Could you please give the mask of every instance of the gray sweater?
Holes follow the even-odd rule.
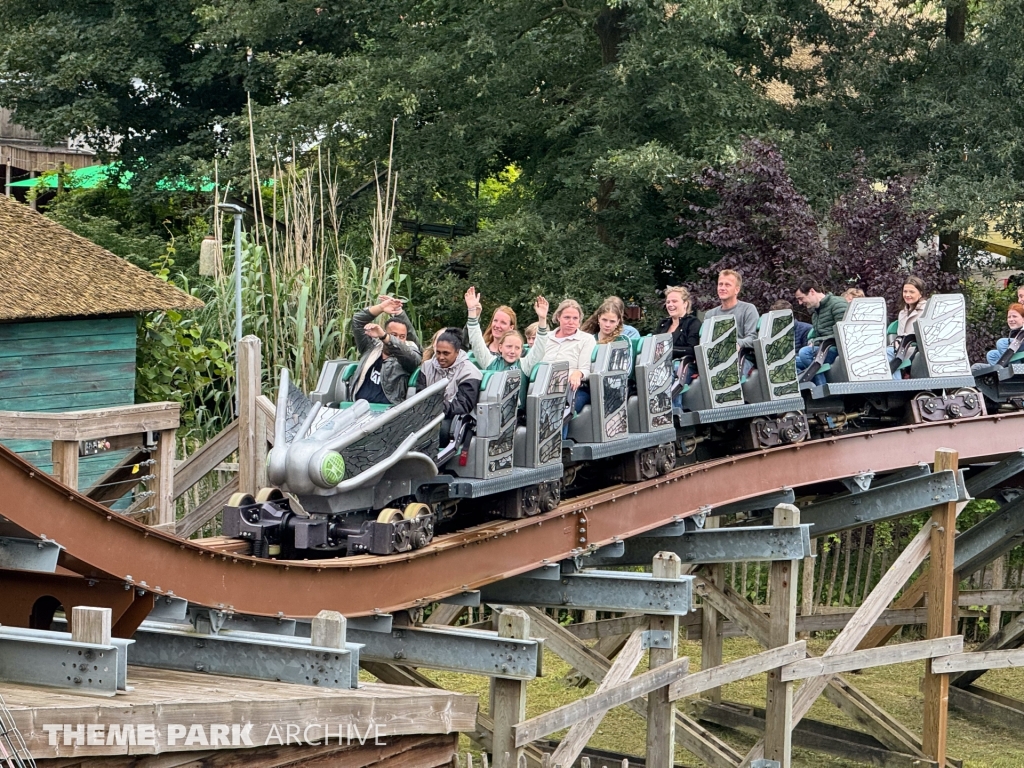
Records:
[[[753,304],[739,300],[735,306],[727,310],[719,306],[709,310],[705,314],[705,319],[717,316],[731,315],[735,318],[738,344],[742,348],[752,348],[757,334],[757,325],[759,318],[759,313]]]

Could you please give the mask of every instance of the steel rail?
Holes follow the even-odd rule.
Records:
[[[735,502],[785,487],[794,488],[848,477],[864,471],[887,472],[933,460],[935,448],[948,447],[959,451],[962,464],[999,459],[1024,447],[1024,414],[1006,414],[953,422],[908,426],[836,437],[690,465],[654,480],[606,489],[566,502],[550,513],[522,520],[493,522],[440,538],[426,548],[410,553],[381,557],[364,556],[315,561],[275,561],[218,551],[144,526],[87,499],[0,446],[0,483],[5,491],[0,514],[34,536],[45,536],[65,548],[59,565],[89,578],[114,578],[156,594],[171,594],[208,607],[254,615],[310,618],[323,608],[358,616],[413,607],[497,581],[664,525],[698,512],[702,506]]]

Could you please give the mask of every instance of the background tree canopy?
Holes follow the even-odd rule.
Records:
[[[392,121],[397,118],[394,166],[399,174],[400,219],[463,226],[472,233],[455,241],[426,241],[403,265],[413,278],[414,302],[428,324],[460,322],[466,280],[478,285],[488,304],[507,303],[527,311],[533,294],[574,295],[590,307],[609,292],[636,299],[655,312],[656,288],[699,277],[697,270],[727,255],[740,261],[760,259],[756,243],[730,252],[708,238],[685,238],[673,248],[679,214],[696,207],[714,211],[721,191],[701,181],[705,168],[724,173],[740,160],[747,136],[777,143],[786,158],[793,192],[819,221],[844,200],[864,200],[872,181],[900,178],[902,200],[944,237],[943,270],[956,273],[959,236],[994,223],[1014,238],[1024,236],[1019,202],[1024,194],[1023,0],[987,0],[980,4],[884,4],[856,0],[841,8],[815,0],[703,0],[687,3],[634,0],[373,0],[42,0],[0,0],[0,104],[15,109],[15,119],[55,140],[78,134],[137,174],[129,203],[110,213],[123,227],[82,219],[96,235],[134,255],[146,242],[139,205],[168,215],[174,233],[194,241],[206,228],[186,221],[204,211],[206,200],[153,200],[156,179],[213,176],[251,202],[250,160],[255,155],[263,177],[278,163],[326,167],[341,193],[335,203],[347,249],[369,250],[366,222],[372,195],[355,195],[387,157]],[[151,232],[166,236],[160,216],[148,216]]]

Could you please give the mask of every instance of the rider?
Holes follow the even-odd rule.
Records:
[[[463,347],[463,341],[460,328],[447,328],[434,340],[434,356],[422,365],[422,376],[426,387],[444,379],[448,382],[444,396],[444,421],[442,422],[440,443],[444,447],[451,439],[451,422],[454,417],[472,413],[477,404],[482,376],[481,372],[469,359]]]
[[[538,328],[534,343],[527,354],[523,355],[523,338],[516,329],[508,329],[498,339],[497,354],[491,352],[480,329],[479,318],[481,310],[481,298],[474,287],[470,287],[464,294],[468,312],[467,328],[469,336],[470,346],[476,357],[476,363],[483,370],[504,370],[518,364],[528,379],[533,369],[534,365],[542,359],[547,345],[548,334],[547,317],[549,306],[548,301],[542,296],[537,297],[534,306],[538,319]]]
[[[820,282],[812,277],[804,277],[799,281],[795,294],[796,301],[811,311],[812,328],[814,332],[813,342],[801,348],[797,353],[796,368],[798,376],[810,366],[823,343],[834,338],[836,323],[843,319],[848,305],[844,299],[822,291]],[[830,364],[838,357],[838,348],[833,343],[827,350],[823,363]],[[814,383],[819,386],[825,383],[824,374],[819,373],[814,376]]]
[[[794,315],[794,337],[795,349],[799,350],[806,345],[808,336],[812,328],[811,324],[797,320]],[[792,304],[788,301],[780,299],[774,302],[770,307],[770,311],[781,310],[793,310]],[[851,289],[842,295],[848,302],[847,294],[856,289]]]
[[[587,333],[593,334],[598,344],[606,344],[621,339],[629,338],[624,334],[624,320],[625,304],[617,297],[608,297],[582,326],[582,330]]]
[[[400,300],[389,296],[380,296],[379,303],[358,312],[352,317],[352,329],[361,358],[352,384],[353,399],[388,405],[394,405],[404,401],[407,393],[409,376],[420,366],[422,358],[417,336]],[[373,321],[383,313],[391,316],[383,329]]]
[[[914,321],[922,316],[928,303],[925,295],[926,285],[922,279],[911,274],[904,281],[902,292],[903,304],[897,319],[897,332],[895,342],[886,350],[888,359],[893,364],[908,336],[914,336]],[[899,380],[903,378],[903,371],[898,369],[892,373],[894,379]]]
[[[1024,306],[1020,303],[1014,303],[1009,306],[1007,314],[1007,324],[1010,331],[1007,338],[1001,338],[996,341],[996,349],[986,352],[986,358],[989,365],[997,365],[1000,359],[1009,347],[1011,340],[1018,338],[1024,331]]]
[[[745,377],[753,367],[753,355],[742,355],[742,349],[752,349],[756,338],[759,313],[753,304],[739,300],[738,297],[742,288],[742,276],[736,270],[726,269],[718,273],[717,292],[721,304],[705,312],[705,320],[722,315],[732,315],[736,321],[737,346],[743,359],[742,373]]]

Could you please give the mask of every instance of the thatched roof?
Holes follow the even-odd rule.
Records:
[[[0,194],[0,320],[35,319],[120,314],[169,309],[197,309],[203,306],[202,302],[67,229],[13,199]]]

